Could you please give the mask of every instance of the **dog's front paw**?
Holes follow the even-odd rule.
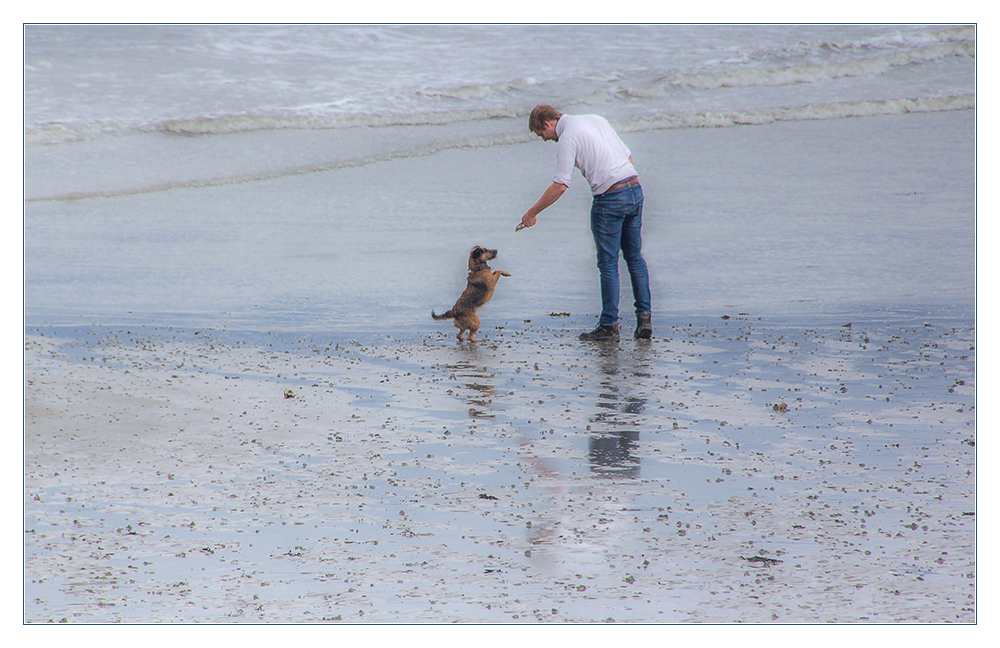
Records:
[[[503,276],[510,277],[512,276],[509,272],[500,270],[499,273]]]

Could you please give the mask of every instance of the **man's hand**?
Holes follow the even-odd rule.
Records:
[[[521,222],[518,226],[515,231],[519,231],[526,227],[531,227],[535,225],[537,221],[537,217],[527,212],[522,218]]]

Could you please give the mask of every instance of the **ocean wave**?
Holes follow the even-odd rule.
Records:
[[[959,26],[940,30],[892,31],[862,40],[844,41],[826,38],[769,48],[733,50],[731,58],[671,69],[665,60],[644,59],[625,64],[617,60],[611,69],[594,67],[569,78],[540,78],[520,76],[464,83],[441,77],[440,85],[404,86],[381,93],[338,93],[333,85],[298,105],[262,107],[238,112],[220,112],[172,117],[135,114],[135,118],[54,121],[24,125],[24,144],[49,145],[84,141],[101,137],[149,133],[176,136],[205,136],[288,129],[321,130],[348,128],[441,125],[481,120],[525,117],[529,107],[544,97],[562,106],[604,104],[609,115],[620,109],[631,111],[637,103],[647,103],[646,111],[669,110],[676,97],[689,98],[692,92],[709,94],[719,89],[814,85],[836,102],[838,87],[828,82],[855,77],[873,77],[898,69],[958,58],[976,58],[976,27]],[[376,106],[392,106],[389,111]]]
[[[616,127],[623,132],[683,128],[715,128],[748,125],[763,125],[778,122],[822,120],[937,112],[972,110],[976,109],[976,96],[971,94],[927,98],[906,98],[810,104],[799,106],[781,106],[739,111],[675,113],[631,118],[616,122]]]
[[[323,106],[314,112],[299,110],[279,112],[210,115],[148,123],[83,122],[43,124],[25,129],[24,144],[54,145],[83,141],[102,136],[118,136],[149,133],[186,137],[235,134],[275,130],[325,130],[359,128],[386,128],[400,126],[438,126],[499,119],[523,119],[528,115],[525,108],[480,108],[407,114],[322,114]],[[776,114],[789,109],[764,108],[760,109],[741,109],[716,113],[700,112],[682,113],[688,115],[724,114],[733,116],[737,123],[753,123],[762,115]],[[564,99],[561,103],[567,106],[583,106],[613,102],[619,95],[607,90],[598,90],[588,94]],[[923,106],[950,103],[955,97],[911,99]],[[665,116],[641,117],[651,123],[669,123],[681,113],[669,113]],[[974,95],[959,95],[962,106],[975,102],[966,98]],[[854,101],[827,104],[834,106],[852,106]],[[690,126],[695,127],[701,124],[701,118],[693,117]],[[892,105],[892,100],[861,103]]]
[[[898,30],[860,40],[829,40],[803,41],[790,45],[768,49],[743,51],[733,58],[727,59],[723,63],[758,63],[771,60],[792,61],[804,58],[854,57],[865,57],[891,51],[898,52],[931,47],[943,44],[974,44],[976,40],[976,27],[972,25],[962,25],[935,31],[923,30],[904,33]]]
[[[380,128],[398,126],[445,125],[463,122],[524,116],[518,110],[495,108],[483,108],[470,110],[429,112],[408,114],[359,114],[355,113],[323,114],[322,110],[309,111],[291,110],[285,112],[271,111],[261,113],[223,114],[208,115],[146,123],[104,122],[47,123],[25,128],[24,143],[46,145],[71,143],[103,136],[155,133],[180,136],[222,135],[272,130],[324,130],[372,127]]]
[[[672,92],[681,87],[703,90],[722,88],[740,88],[815,83],[849,77],[872,76],[883,74],[896,68],[936,61],[951,57],[976,58],[976,42],[961,40],[889,52],[861,58],[852,58],[842,61],[805,62],[789,65],[762,67],[746,65],[712,72],[696,73],[675,73],[661,77],[646,85],[623,88],[622,93],[630,97],[641,99],[653,98]]]
[[[86,122],[81,120],[73,122],[55,122],[43,123],[32,126],[26,126],[24,130],[24,144],[61,144],[88,140],[100,136],[128,131],[128,126],[120,123],[101,121]]]
[[[922,47],[939,43],[946,43],[965,42],[974,43],[976,39],[976,27],[972,25],[960,25],[935,31],[914,32],[906,34],[896,30],[886,35],[858,41],[822,41],[817,44],[818,49],[838,52],[847,50],[862,51],[870,51],[911,47]]]
[[[532,78],[522,78],[512,81],[505,81],[489,83],[470,83],[453,87],[437,88],[429,88],[420,90],[416,93],[421,96],[432,97],[439,97],[466,100],[480,100],[524,90],[539,83]]]
[[[667,113],[613,120],[617,129],[624,133],[657,130],[689,128],[718,128],[788,122],[968,110],[974,110],[976,106],[975,94],[924,98],[905,98],[787,106],[728,112]],[[110,198],[182,189],[195,189],[265,181],[288,177],[362,166],[399,159],[429,156],[446,150],[487,148],[532,142],[537,138],[526,130],[515,133],[505,133],[426,143],[419,146],[352,158],[245,174],[164,183],[146,186],[107,191],[82,192],[27,198],[25,202],[71,201],[98,198]]]

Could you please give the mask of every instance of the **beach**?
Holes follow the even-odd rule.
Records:
[[[956,25],[469,25],[27,25],[25,31],[23,238],[23,624],[346,625],[460,624],[909,625],[979,624],[976,27]],[[642,233],[653,298],[652,340],[635,340],[632,296],[623,266],[620,342],[583,344],[577,336],[597,324],[600,296],[586,182],[579,176],[533,228],[514,229],[552,179],[556,148],[527,132],[527,112],[540,102],[607,117],[631,151],[645,196]],[[480,313],[482,343],[458,341],[453,323],[430,318],[450,307],[465,288],[469,250],[476,244],[499,250],[491,268],[508,272]]]
[[[294,338],[253,344],[208,331],[186,335],[163,329],[34,332],[26,339],[26,621],[33,622],[568,622],[970,622],[975,620],[975,331],[966,324],[918,320],[817,325],[734,316],[728,319],[700,317],[659,330],[655,340],[594,348],[579,345],[556,317],[501,328],[484,344],[458,344],[446,333],[368,343]]]
[[[706,131],[648,133],[635,148],[641,160],[669,143],[676,155],[655,158],[648,176],[645,245],[654,281],[654,340],[633,341],[628,318],[619,345],[581,344],[575,335],[593,325],[597,300],[596,274],[586,246],[585,195],[569,195],[563,214],[515,236],[510,217],[528,196],[499,192],[490,209],[416,219],[385,241],[366,241],[363,223],[346,232],[355,249],[335,252],[366,263],[356,286],[331,289],[339,304],[273,317],[283,300],[260,298],[273,330],[246,326],[250,313],[219,315],[202,327],[133,321],[118,325],[60,322],[25,328],[25,622],[660,623],[968,623],[976,621],[976,341],[971,212],[941,207],[947,197],[970,198],[969,150],[943,143],[966,140],[972,114],[954,113],[849,120]],[[468,242],[482,239],[501,248],[493,266],[511,271],[482,312],[484,343],[457,342],[453,326],[428,317],[458,295]],[[457,182],[482,167],[547,165],[548,149],[527,144],[501,148],[498,161],[477,150],[389,163],[378,175],[402,180],[442,172]],[[845,168],[825,188],[805,163],[836,168],[839,151],[868,146],[876,132],[927,152],[921,158],[879,145],[884,158]],[[329,279],[268,281],[265,286],[318,300]],[[199,282],[195,274],[149,256],[151,273],[179,272],[179,284]],[[867,214],[906,204],[898,220],[875,227]],[[760,175],[738,158],[751,147],[771,165]],[[416,248],[431,240],[449,260],[437,267]],[[127,214],[128,197],[101,202],[105,214]],[[188,300],[216,299],[222,291],[206,284]],[[892,159],[928,174],[892,173]],[[448,192],[430,185],[428,201],[445,200]],[[321,175],[273,182],[320,184]],[[793,142],[813,150],[784,155]],[[301,219],[281,230],[302,234]],[[814,211],[808,227],[794,216]]]

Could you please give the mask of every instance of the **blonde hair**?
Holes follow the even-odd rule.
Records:
[[[531,111],[529,118],[529,130],[536,132],[545,127],[546,122],[553,121],[557,121],[563,116],[557,109],[550,105],[544,104],[540,104]]]

